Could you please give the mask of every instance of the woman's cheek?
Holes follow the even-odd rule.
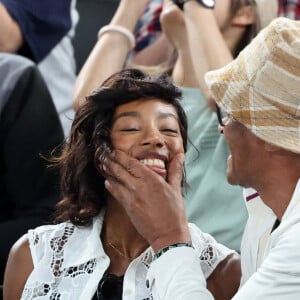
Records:
[[[167,144],[167,146],[169,150],[170,153],[170,157],[171,159],[176,155],[180,153],[183,153],[184,155],[184,150],[183,143],[182,139],[178,139],[177,141],[173,141]]]
[[[131,144],[132,144],[127,138],[117,137],[116,138],[112,138],[112,145],[114,150],[121,150],[125,152],[129,152],[127,151],[131,148]]]
[[[181,137],[180,139],[178,139],[176,143],[175,148],[176,153],[184,153],[183,141]]]

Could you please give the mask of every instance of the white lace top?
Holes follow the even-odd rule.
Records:
[[[27,281],[21,299],[28,299],[75,300],[79,299],[86,300],[91,299],[96,291],[99,282],[110,263],[109,258],[104,251],[100,238],[100,234],[102,226],[104,213],[95,218],[92,225],[88,227],[78,227],[68,222],[55,225],[42,226],[28,232],[30,247],[34,268]],[[152,261],[154,255],[153,250],[149,247],[137,258],[131,262],[124,276],[123,289],[123,299],[134,300],[153,299],[150,290],[146,286],[146,277],[149,266]],[[210,235],[202,233],[195,225],[190,224],[193,244],[199,256],[199,262],[206,278],[210,275],[213,270],[218,264],[222,260],[233,251],[217,243]]]

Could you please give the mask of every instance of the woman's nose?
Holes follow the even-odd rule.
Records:
[[[148,130],[143,136],[141,141],[142,145],[150,145],[158,147],[162,147],[164,143],[162,136],[158,130]]]

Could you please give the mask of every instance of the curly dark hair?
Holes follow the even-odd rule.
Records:
[[[63,222],[68,220],[74,224],[83,226],[88,225],[92,222],[93,217],[95,217],[105,205],[106,201],[106,191],[104,185],[105,178],[102,175],[98,167],[101,163],[111,148],[110,132],[113,122],[113,118],[116,108],[120,105],[134,101],[138,99],[148,99],[157,98],[173,105],[178,115],[178,121],[183,141],[183,145],[185,152],[187,145],[187,119],[179,101],[181,97],[181,91],[171,82],[170,78],[163,75],[151,76],[137,69],[125,69],[109,77],[100,87],[87,97],[85,102],[78,110],[73,121],[69,139],[64,143],[61,155],[53,160],[56,165],[60,168],[62,200],[57,204],[57,208],[55,216],[55,223]]]

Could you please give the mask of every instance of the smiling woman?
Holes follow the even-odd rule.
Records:
[[[30,299],[41,296],[47,299],[57,298],[70,299],[122,299],[124,295],[134,294],[131,299],[152,299],[151,291],[146,282],[146,274],[155,254],[148,243],[136,230],[125,210],[119,203],[105,188],[105,172],[102,164],[112,150],[120,150],[139,160],[150,169],[157,178],[168,180],[168,166],[177,154],[185,152],[187,143],[187,122],[179,100],[182,94],[167,78],[162,76],[152,77],[135,69],[127,69],[113,75],[88,97],[86,102],[78,109],[72,125],[71,134],[64,146],[61,156],[52,160],[61,170],[61,179],[62,199],[57,208],[56,225],[42,226],[32,230],[17,242],[11,251],[6,271],[4,291],[5,299]],[[216,285],[211,282],[219,281],[217,275],[222,272],[221,268],[231,266],[240,268],[234,252],[219,244],[211,237],[190,224],[192,244],[199,256],[199,262],[208,281],[208,286],[214,293]],[[231,292],[237,288],[239,278],[227,277],[233,280],[225,283]]]
[[[184,152],[182,139],[178,121],[177,113],[173,105],[169,104],[162,100],[156,99],[141,99],[136,101],[121,105],[116,110],[114,118],[114,122],[111,131],[111,136],[113,149],[121,150],[138,159],[154,171],[165,178],[167,178],[167,172],[166,167],[168,163],[176,154]]]
[[[124,70],[109,77],[100,87],[87,97],[87,101],[78,111],[72,127],[69,143],[66,145],[62,155],[57,161],[61,167],[62,179],[62,189],[65,196],[59,207],[57,220],[62,221],[70,220],[77,225],[89,225],[105,204],[108,197],[102,197],[105,193],[103,171],[101,167],[106,156],[112,149],[120,149],[139,159],[155,157],[138,157],[144,151],[167,155],[166,158],[172,157],[179,148],[181,152],[185,151],[187,142],[187,123],[185,115],[179,101],[182,93],[165,77],[151,77],[137,69]],[[166,141],[177,140],[177,149],[173,149]],[[156,139],[162,139],[162,144],[154,145]],[[165,117],[165,113],[173,115],[173,118]],[[170,134],[169,130],[176,130],[177,133]]]

